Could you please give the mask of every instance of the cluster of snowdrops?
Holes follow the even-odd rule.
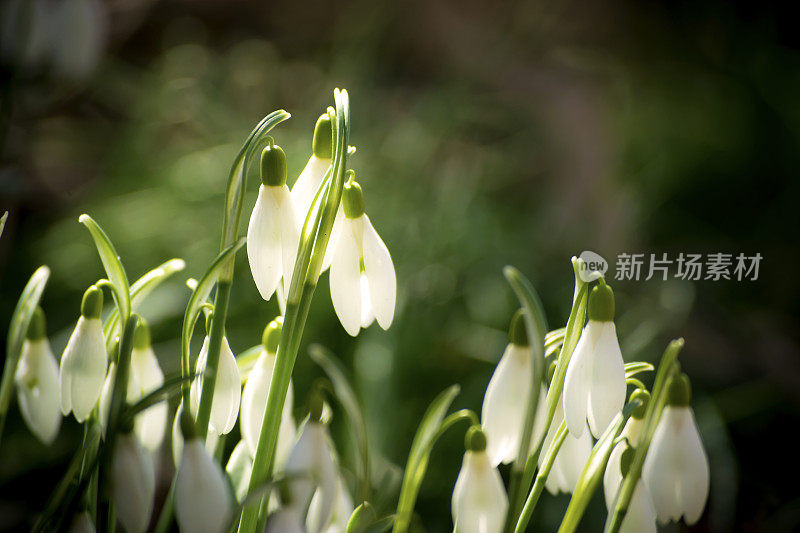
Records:
[[[421,419],[397,494],[379,494],[387,488],[370,475],[369,452],[357,399],[338,360],[319,346],[311,354],[331,380],[303,394],[307,416],[296,421],[292,377],[309,305],[322,272],[328,270],[331,299],[342,326],[353,337],[374,322],[388,330],[395,311],[396,279],[390,253],[366,215],[363,191],[346,163],[355,150],[349,143],[349,101],[346,91],[334,91],[334,103],[315,123],[311,157],[291,189],[287,186],[286,155],[267,132],[290,115],[280,110],[265,117],[248,137],[232,167],[227,186],[220,253],[201,279],[188,281],[191,291],[181,332],[181,375],[165,377],[153,352],[148,324],[135,309],[163,280],[183,268],[182,260],[169,260],[131,285],[110,239],[88,215],[80,217],[94,241],[107,276],[86,289],[77,323],[59,362],[51,350],[39,301],[50,273],[45,266],[36,271],[23,291],[9,329],[7,358],[0,395],[0,425],[5,421],[14,388],[22,416],[32,433],[46,444],[55,440],[63,416],[72,416],[85,427],[83,442],[33,528],[38,531],[63,528],[79,531],[111,530],[117,522],[127,532],[168,531],[176,521],[181,531],[308,532],[408,531],[415,524],[414,505],[435,440],[452,427],[466,428],[464,461],[452,492],[452,517],[455,531],[485,533],[525,530],[543,490],[572,494],[560,529],[575,531],[592,496],[602,482],[608,510],[606,531],[655,532],[657,522],[696,522],[702,514],[709,490],[709,468],[690,405],[690,382],[676,362],[682,339],[669,344],[657,369],[647,362],[624,362],[614,326],[614,293],[599,273],[589,273],[581,259],[572,258],[576,286],[567,326],[549,331],[538,297],[528,280],[512,266],[503,271],[521,306],[510,322],[508,344],[487,386],[480,415],[468,409],[448,413],[459,386],[453,385],[434,399]],[[224,335],[235,254],[246,245],[251,274],[263,300],[277,299],[281,313],[262,331],[261,342],[235,356]],[[331,405],[341,405],[352,427],[358,453],[348,470],[328,433]],[[175,473],[168,496],[156,513],[154,454],[164,443],[170,424]],[[250,216],[246,239],[238,235],[248,178],[253,173],[260,177],[257,200]],[[205,322],[206,336],[193,365],[191,341],[197,322]],[[227,456],[223,442],[238,421],[242,439]],[[177,396],[181,403],[170,421],[169,400]],[[497,467],[508,463],[508,490]],[[656,373],[649,390],[640,377]]]

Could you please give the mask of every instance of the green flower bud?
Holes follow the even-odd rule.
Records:
[[[667,403],[671,406],[689,406],[691,399],[691,384],[689,379],[685,372],[672,377],[668,386],[668,394]]]
[[[321,115],[316,122],[312,144],[313,155],[318,158],[323,159],[332,159],[333,131],[332,124],[328,113]]]
[[[635,456],[635,448],[628,445],[622,454],[620,461],[620,467],[621,473],[623,477],[627,476],[634,458]]]
[[[638,407],[633,410],[632,416],[633,418],[641,420],[645,415],[651,396],[649,392],[645,390],[641,389],[637,389],[630,395],[630,401],[641,400],[642,402]]]
[[[180,428],[185,442],[197,437],[197,431],[195,422],[188,410],[183,410],[181,413],[180,424]]]
[[[46,319],[43,310],[37,306],[33,312],[27,331],[26,338],[32,341],[44,339],[46,335]]]
[[[264,330],[262,337],[262,344],[265,350],[269,353],[276,353],[278,346],[281,334],[283,322],[283,317],[278,317],[269,323]]]
[[[343,192],[342,201],[344,212],[347,218],[354,219],[358,218],[364,214],[364,204],[363,193],[361,187],[354,179],[354,174],[352,171],[348,171],[350,173],[350,179],[345,183]]]
[[[147,350],[151,345],[151,336],[149,328],[146,322],[143,318],[140,318],[135,328],[133,338],[133,347],[138,350]]]
[[[365,501],[354,510],[348,522],[346,531],[364,531],[377,520],[377,516],[373,507],[369,502]]]
[[[268,146],[263,149],[261,156],[261,181],[266,186],[283,186],[286,182],[287,177],[286,162],[286,155],[280,146],[274,144],[273,140],[270,136]]]
[[[101,289],[94,285],[85,290],[81,306],[81,315],[86,318],[98,318],[100,317],[103,305],[103,294]]]
[[[518,309],[513,316],[508,331],[508,338],[509,342],[516,345],[525,347],[529,346],[525,321],[525,317],[523,309]]]
[[[473,425],[468,430],[465,436],[465,448],[470,451],[477,452],[485,451],[487,444],[486,436],[482,429],[479,425]]]
[[[606,283],[602,282],[593,288],[590,294],[588,302],[588,315],[590,320],[602,322],[608,322],[614,320],[615,307],[613,290]]]

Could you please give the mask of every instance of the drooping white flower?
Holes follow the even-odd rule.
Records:
[[[325,533],[345,533],[350,518],[354,510],[353,502],[341,475],[337,475],[337,492],[335,504],[332,512],[327,524],[321,524],[321,519],[320,515],[323,507],[323,495],[318,489],[311,500],[306,518],[306,527],[308,531],[322,531]]]
[[[136,436],[131,432],[118,435],[114,449],[111,470],[111,482],[112,498],[115,505],[118,518],[127,532],[140,533],[145,531],[150,521],[153,507],[155,490],[155,477],[153,459],[143,447]]]
[[[492,465],[507,464],[514,460],[518,454],[524,422],[526,408],[532,388],[533,377],[533,354],[527,339],[523,315],[520,309],[514,316],[509,329],[509,342],[491,378],[486,390],[481,413],[482,427],[487,436],[487,454]],[[540,396],[537,415],[543,412],[544,396]],[[538,435],[533,435],[532,441],[538,442],[542,432]]]
[[[102,291],[93,285],[85,292],[81,308],[81,315],[64,351],[61,359],[60,374],[61,409],[65,416],[72,412],[80,423],[86,420],[97,403],[106,377],[107,355],[100,317],[103,301]]]
[[[642,429],[643,423],[641,418],[631,417],[627,422],[620,436],[627,439],[616,444],[610,455],[604,474],[604,494],[607,507],[610,511],[616,497],[617,491],[623,479],[622,472],[622,456],[626,449],[631,448],[635,445]]]
[[[463,462],[452,493],[451,511],[455,530],[461,533],[497,533],[502,531],[508,505],[508,498],[500,475],[496,468],[492,466],[486,451],[487,437],[478,426],[473,426],[468,432],[465,440],[467,450],[464,455]]]
[[[320,503],[319,502],[318,520],[313,529],[309,529],[309,533],[318,533],[330,519],[336,502],[337,490],[337,474],[327,428],[319,419],[322,409],[322,400],[317,401],[312,400],[312,412],[289,456],[285,468],[285,472],[289,478],[288,489],[290,496],[290,505],[304,511],[308,508],[315,490],[319,493]]]
[[[180,424],[181,417],[183,410],[183,404],[181,401],[175,416],[172,428],[172,454],[175,467],[179,467],[182,455],[184,442]],[[215,430],[210,427],[207,434],[206,441],[206,451],[212,456],[219,441],[219,436]]]
[[[264,533],[306,533],[306,529],[303,526],[302,514],[298,508],[293,506],[287,506],[274,511],[268,518],[265,527]]]
[[[58,366],[46,335],[45,316],[41,308],[37,307],[32,317],[23,345],[15,376],[18,402],[23,419],[33,433],[45,444],[51,444],[57,435],[62,419],[59,404],[59,389]]]
[[[582,471],[590,455],[593,446],[591,435],[587,430],[582,432],[580,437],[576,437],[571,433],[567,434],[556,456],[550,473],[545,484],[546,489],[552,494],[565,493],[572,493],[580,477]],[[539,464],[542,464],[545,453],[549,449],[557,431],[563,420],[562,398],[560,398],[556,409],[552,423],[542,444],[542,452],[539,457]],[[584,430],[587,424],[584,420]]]
[[[669,386],[668,404],[664,409],[653,436],[643,467],[643,478],[649,490],[660,523],[680,520],[682,516],[687,524],[691,525],[698,521],[702,514],[708,496],[710,476],[708,459],[699,434],[693,412],[690,406],[691,392],[689,380],[685,373],[673,378]]]
[[[252,275],[263,300],[269,300],[277,288],[282,277],[284,281],[284,290],[288,292],[298,250],[300,231],[296,222],[297,217],[292,196],[286,183],[286,159],[283,150],[277,145],[271,144],[264,149],[261,158],[261,180],[258,197],[249,222],[247,238],[247,252]]]
[[[220,467],[207,452],[202,441],[196,435],[192,418],[186,413],[181,415],[180,425],[185,441],[176,479],[175,494],[175,510],[178,523],[182,531],[197,533],[223,533],[230,525],[233,511],[232,496],[229,490],[229,486]]]
[[[589,297],[588,322],[584,329],[568,364],[563,389],[565,419],[570,433],[580,437],[587,420],[593,435],[598,438],[608,426],[613,418],[623,407],[626,390],[624,365],[613,320],[614,312],[614,299],[612,290],[606,284],[602,283],[593,289]]]
[[[310,209],[318,189],[324,178],[326,173],[332,162],[332,126],[329,115],[325,113],[318,118],[315,127],[312,144],[312,155],[292,188],[291,193],[295,208],[298,227],[301,228]]]
[[[164,381],[164,376],[151,345],[149,328],[144,321],[140,320],[135,330],[131,358],[131,362],[127,394],[127,402],[132,404],[163,385]],[[137,414],[134,423],[134,430],[145,448],[151,451],[157,450],[161,444],[165,433],[168,413],[168,404],[164,400]]]
[[[92,520],[91,516],[88,511],[84,511],[74,517],[68,533],[96,533],[96,529]]]
[[[396,299],[396,277],[393,264],[388,250],[378,235],[364,211],[363,195],[360,186],[351,178],[344,186],[342,201],[345,214],[332,256],[330,279],[330,287],[333,306],[345,330],[352,336],[356,336],[361,328],[369,325],[374,317],[383,329],[388,329],[393,319]]]
[[[255,456],[258,444],[275,363],[276,353],[282,325],[282,318],[272,321],[265,329],[262,341],[262,350],[254,367],[249,376],[243,392],[240,416],[240,427],[242,435],[251,456]],[[282,413],[275,459],[276,471],[281,471],[295,440],[296,428],[292,412],[293,400],[293,387],[290,381]]]
[[[229,433],[235,424],[239,409],[241,397],[241,381],[236,359],[228,343],[227,338],[223,337],[219,357],[218,370],[215,385],[209,425],[220,435]],[[203,381],[203,373],[205,372],[208,354],[209,338],[206,337],[197,360],[196,369],[196,376],[190,390],[191,408],[193,413],[197,413],[199,405]]]

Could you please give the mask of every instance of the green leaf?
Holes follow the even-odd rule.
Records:
[[[252,467],[252,461],[248,450],[244,440],[240,440],[233,450],[226,466],[226,472],[232,486],[235,495],[238,502],[242,503],[247,496]]]
[[[626,377],[626,379],[634,376],[640,373],[645,372],[652,372],[655,368],[652,364],[645,362],[635,361],[637,362],[629,362],[624,365]]]
[[[135,282],[130,289],[132,310],[136,310],[139,304],[161,283],[173,274],[177,272],[182,271],[185,267],[185,263],[182,259],[176,258],[167,261],[146,273]],[[118,309],[114,309],[109,316],[104,326],[104,336],[109,344],[118,333],[119,329],[119,313]]]
[[[429,406],[419,425],[411,446],[403,480],[393,529],[394,533],[405,533],[409,528],[416,499],[426,472],[433,445],[452,402],[461,389],[458,385],[452,385],[437,396]]]
[[[5,213],[0,218],[0,237],[2,236],[4,228],[8,215],[8,211],[3,212]]]
[[[196,321],[220,274],[235,254],[246,242],[246,238],[241,238],[220,253],[199,281],[188,302],[183,321],[181,339],[181,360],[182,376],[192,375],[190,364],[190,347],[192,335]],[[185,405],[189,405],[188,396],[189,386],[184,383]]]
[[[173,397],[180,391],[181,387],[185,382],[189,382],[193,379],[194,375],[186,376],[178,375],[167,378],[162,385],[149,393],[140,399],[134,404],[126,408],[122,416],[128,419],[135,417],[137,414],[160,402],[168,400]]]
[[[6,416],[10,405],[14,386],[14,378],[24,339],[34,311],[38,305],[51,272],[47,266],[40,266],[33,274],[24,288],[12,316],[8,332],[6,352],[6,357],[0,390],[0,436],[1,438]]]
[[[309,353],[312,359],[321,367],[333,384],[335,395],[345,411],[352,427],[355,442],[360,458],[358,487],[356,493],[359,501],[366,501],[370,496],[370,466],[366,427],[361,407],[348,379],[346,370],[330,351],[318,344],[314,344],[309,347]]]
[[[93,239],[105,271],[114,288],[114,296],[117,306],[122,317],[122,322],[126,324],[131,312],[131,293],[126,273],[115,248],[106,234],[88,214],[82,214],[79,218],[79,222],[87,227]]]

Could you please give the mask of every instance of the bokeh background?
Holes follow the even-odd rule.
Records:
[[[693,531],[791,531],[800,527],[796,428],[800,425],[800,351],[798,347],[798,198],[800,60],[795,18],[773,3],[586,1],[536,2],[421,1],[251,2],[240,0],[5,0],[2,9],[2,112],[0,116],[0,209],[11,212],[0,242],[0,322],[7,323],[23,285],[36,266],[47,263],[53,273],[43,300],[54,350],[60,354],[77,317],[82,291],[103,274],[88,234],[76,218],[90,212],[113,239],[132,280],[171,256],[185,259],[188,267],[151,297],[142,311],[153,327],[155,348],[167,373],[178,371],[178,334],[186,298],[185,278],[200,276],[217,252],[227,169],[251,127],[268,112],[283,107],[294,116],[274,131],[288,155],[290,184],[308,159],[314,120],[331,102],[334,86],[351,92],[355,171],[364,188],[367,211],[390,250],[397,270],[399,298],[395,322],[387,333],[374,326],[352,340],[334,317],[324,274],[313,303],[305,338],[332,348],[350,370],[364,407],[379,476],[400,475],[418,420],[433,397],[452,382],[463,386],[454,406],[479,410],[486,385],[505,344],[505,329],[516,304],[500,270],[511,263],[531,278],[541,295],[552,329],[565,323],[572,292],[570,256],[589,248],[613,262],[618,253],[760,253],[763,257],[757,281],[616,281],[618,328],[626,360],[657,360],[670,337],[686,337],[682,366],[693,379],[695,412],[711,460],[712,484],[706,514]],[[13,406],[0,451],[0,529],[24,529],[43,504],[80,438],[75,420],[66,421],[56,443],[48,449],[31,437]],[[460,465],[464,428],[452,429],[437,445],[417,504],[420,521],[429,532],[451,531],[449,496]],[[240,253],[227,333],[236,352],[252,346],[278,309],[260,299]],[[544,497],[529,529],[554,531],[568,499]],[[322,374],[302,350],[295,376],[299,412],[310,383]],[[584,520],[586,531],[599,531],[604,517],[603,497],[597,497]],[[335,413],[333,430],[346,457],[348,425]],[[169,483],[169,445],[164,449],[162,483]],[[249,213],[257,190],[252,182],[245,211]]]

